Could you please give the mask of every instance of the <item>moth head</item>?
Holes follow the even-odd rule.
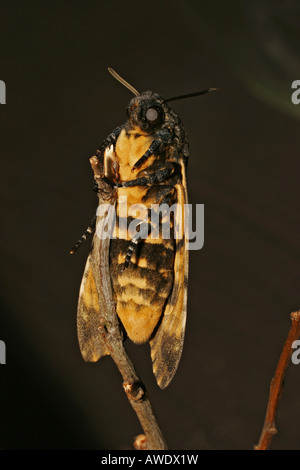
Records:
[[[174,111],[171,111],[167,104],[167,103],[171,101],[193,97],[208,93],[208,92],[218,90],[218,88],[210,88],[197,92],[165,99],[156,93],[151,91],[147,91],[140,93],[112,69],[108,68],[109,72],[121,83],[132,92],[135,96],[130,102],[127,109],[128,122],[130,127],[138,126],[142,130],[148,133],[153,133],[165,125],[167,125],[169,118],[169,113],[174,114]]]
[[[167,120],[168,108],[164,103],[163,98],[151,91],[145,91],[131,100],[127,108],[127,115],[130,126],[138,126],[141,130],[150,134],[161,128]]]

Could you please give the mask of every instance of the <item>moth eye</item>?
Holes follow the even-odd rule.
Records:
[[[149,108],[146,113],[146,119],[151,122],[153,122],[157,120],[158,118],[158,111],[154,108]]]

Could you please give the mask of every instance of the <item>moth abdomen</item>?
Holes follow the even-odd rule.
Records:
[[[154,244],[148,243],[144,241],[138,249],[132,256],[129,266],[124,270],[123,268],[129,244],[129,240],[111,240],[110,257],[110,272],[114,297],[116,302],[116,310],[119,317],[126,330],[129,337],[133,342],[142,343],[148,340],[157,324],[162,313],[167,299],[173,286],[174,248],[165,246],[164,243]]]

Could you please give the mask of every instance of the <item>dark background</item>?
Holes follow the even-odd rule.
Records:
[[[109,357],[96,364],[84,364],[79,351],[76,333],[76,308],[79,286],[89,248],[89,242],[72,258],[67,253],[92,218],[97,202],[88,159],[111,130],[124,121],[126,105],[132,95],[108,74],[107,66],[113,67],[139,90],[152,89],[167,97],[196,91],[210,86],[221,88],[221,92],[174,103],[189,135],[191,155],[188,176],[190,202],[205,204],[205,244],[203,250],[190,252],[190,272],[188,318],[184,353],[175,379],[165,391],[159,390],[152,374],[148,345],[137,347],[128,343],[128,349],[145,383],[170,449],[251,449],[258,440],[263,423],[270,381],[290,325],[289,313],[300,308],[299,273],[299,188],[300,108],[291,103],[291,82],[300,78],[299,55],[299,10],[297,1],[135,1],[125,2],[65,1],[1,2],[0,55],[0,77],[7,85],[7,104],[1,107],[1,300],[0,337],[7,346],[7,364],[0,369],[0,448],[5,449],[127,449],[141,429],[122,389],[120,374]],[[272,442],[272,449],[300,449],[300,366],[290,364],[277,421],[279,432]]]

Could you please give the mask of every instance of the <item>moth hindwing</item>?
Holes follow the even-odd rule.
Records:
[[[176,372],[182,352],[186,320],[187,301],[188,255],[185,231],[185,207],[187,203],[186,170],[188,158],[188,142],[185,130],[177,114],[160,95],[151,91],[140,93],[131,87],[136,96],[129,103],[127,110],[127,121],[112,132],[97,151],[97,159],[103,170],[103,184],[109,184],[116,189],[115,222],[114,234],[107,246],[112,297],[120,324],[126,336],[136,344],[150,342],[153,369],[158,385],[162,388],[167,387]],[[86,361],[97,361],[100,357],[109,353],[105,343],[99,332],[100,319],[105,313],[97,292],[92,266],[95,254],[92,247],[85,269],[79,295],[78,310],[78,335],[81,352]]]

